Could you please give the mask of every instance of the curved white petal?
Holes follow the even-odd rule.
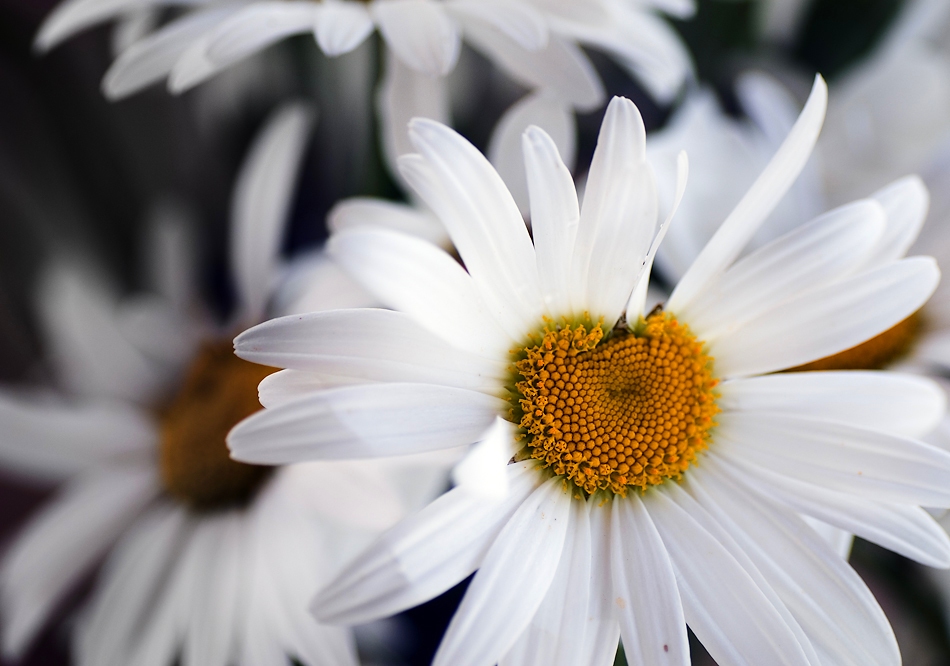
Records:
[[[548,40],[548,26],[544,15],[528,3],[514,3],[507,0],[448,0],[445,4],[450,12],[463,22],[471,17],[493,26],[529,51],[544,48]]]
[[[711,342],[709,346],[719,376],[732,377],[766,373],[797,366],[853,347],[892,327],[918,310],[936,289],[940,274],[935,261],[928,257],[914,257],[888,264],[804,293],[775,306],[732,332]]]
[[[428,0],[387,0],[372,3],[372,12],[380,31],[388,46],[407,66],[430,76],[444,76],[454,68],[461,46],[461,38],[459,27],[447,14],[442,4]]]
[[[291,103],[281,107],[269,116],[248,152],[236,180],[231,200],[231,266],[240,304],[238,321],[259,321],[262,317],[276,279],[276,266],[285,224],[289,211],[297,174],[306,146],[306,139],[313,121],[312,111],[303,103]]]
[[[420,325],[450,345],[488,357],[504,358],[514,339],[495,320],[477,290],[477,286],[469,274],[446,252],[428,242],[397,232],[380,229],[354,229],[336,234],[329,242],[329,252],[361,285],[377,297],[383,304],[407,314]]]
[[[406,314],[387,310],[360,309],[331,311],[289,316],[265,322],[244,332],[235,339],[235,352],[240,357],[258,364],[311,371],[369,381],[404,381],[445,385],[497,393],[507,377],[505,364],[483,358],[449,345],[417,324]]]
[[[272,297],[271,309],[274,315],[283,316],[348,308],[364,308],[378,305],[377,299],[370,294],[358,284],[331,258],[321,249],[298,254],[284,265],[279,285]]]
[[[468,576],[478,568],[499,533],[512,515],[542,480],[533,463],[527,462],[509,466],[510,491],[502,501],[492,501],[461,488],[450,491],[413,516],[401,522],[350,564],[314,600],[310,608],[318,618],[324,621],[354,624],[394,614],[437,596]]]
[[[366,197],[355,197],[340,201],[331,209],[327,216],[327,227],[334,233],[357,228],[384,228],[404,233],[430,242],[445,249],[450,247],[451,242],[444,228],[435,216],[423,208],[391,201]],[[427,114],[413,114],[428,117],[432,117]],[[408,146],[408,134],[406,140]]]
[[[653,242],[657,227],[658,203],[653,173],[646,161],[645,146],[645,129],[639,112],[634,104],[625,98],[615,97],[607,108],[588,176],[570,271],[574,314],[588,313],[595,322],[602,317],[605,325],[609,327],[618,320],[634,287],[634,282]]]
[[[822,124],[827,104],[827,87],[821,76],[817,76],[809,100],[785,141],[759,177],[702,251],[680,281],[670,298],[667,308],[675,312],[686,308],[701,295],[709,281],[719,275],[735,260],[752,236],[795,181],[810,156]]]
[[[130,467],[81,477],[29,524],[5,555],[0,573],[0,606],[6,619],[3,632],[3,652],[13,655],[22,654],[57,603],[111,545],[134,517],[158,492],[157,481],[150,466]]]
[[[930,197],[926,186],[918,176],[909,176],[898,180],[872,195],[885,209],[887,221],[887,228],[878,245],[877,251],[867,258],[867,265],[871,267],[902,258],[914,243],[927,216]]]
[[[612,502],[611,515],[611,576],[620,623],[622,641],[628,662],[640,664],[689,664],[689,650],[683,609],[671,561],[662,540],[641,499],[634,491],[625,498],[615,497]]]
[[[770,412],[801,416],[810,419],[833,421],[871,430],[912,437],[920,437],[930,432],[940,422],[946,403],[945,393],[931,381],[917,376],[875,371],[843,371],[839,372],[806,372],[768,375],[724,382],[717,389],[720,394],[716,404],[725,412]]]
[[[350,52],[362,43],[373,31],[374,25],[370,12],[358,2],[340,2],[332,0],[325,0],[319,4],[315,19],[316,24],[314,30],[316,41],[325,54],[329,56],[337,56]]]
[[[507,652],[527,626],[547,593],[559,564],[568,530],[572,491],[557,477],[547,480],[524,501],[494,540],[449,625],[433,660],[433,666],[477,666],[496,663]]]
[[[281,464],[319,459],[349,459],[397,456],[462,446],[477,441],[498,414],[507,412],[507,402],[478,392],[434,385],[385,383],[336,388],[305,396],[256,413],[239,424],[228,434],[228,443],[233,459],[262,464]]]
[[[523,152],[523,133],[532,126],[537,126],[544,130],[553,141],[565,164],[573,166],[576,152],[576,131],[572,110],[564,102],[542,91],[529,94],[508,108],[496,124],[489,142],[487,155],[512,194],[524,216],[529,212],[529,195],[531,171]]]
[[[445,125],[430,120],[416,119],[410,123],[410,139],[430,168],[430,173],[415,172],[416,161],[402,158],[400,164],[404,176],[442,220],[483,298],[501,322],[510,322],[509,326],[522,326],[521,330],[509,331],[517,341],[532,327],[537,325],[541,306],[534,248],[520,212],[501,178],[485,157],[463,137]],[[421,181],[420,176],[431,178],[431,182]]]

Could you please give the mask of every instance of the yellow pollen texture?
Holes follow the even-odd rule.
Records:
[[[159,460],[162,480],[167,493],[194,510],[209,510],[241,505],[249,500],[270,474],[273,468],[242,463],[231,460],[225,438],[232,427],[261,408],[258,400],[257,385],[275,369],[244,361],[234,355],[230,339],[222,342],[206,344],[202,347],[189,368],[179,391],[162,415]]]
[[[565,477],[589,495],[601,489],[625,496],[631,486],[642,490],[680,476],[707,446],[717,409],[715,387],[719,381],[712,376],[712,358],[703,352],[703,346],[687,328],[670,315],[662,312],[650,315],[634,332],[616,331],[605,340],[600,327],[580,325],[546,326],[537,344],[528,345],[516,355],[516,397],[513,403],[526,447],[519,457],[540,459],[555,474]]]
[[[906,355],[916,339],[921,328],[921,316],[918,312],[878,335],[856,346],[830,356],[791,369],[788,371],[816,371],[874,369],[882,369]]]

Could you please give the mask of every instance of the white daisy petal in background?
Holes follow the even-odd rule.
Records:
[[[741,258],[745,249],[804,168],[819,135],[828,95],[820,77],[785,141],[684,274],[666,308],[643,312],[640,281],[648,280],[656,245],[664,232],[639,111],[622,97],[610,102],[582,205],[553,140],[537,127],[527,130],[523,144],[534,226],[532,239],[492,166],[452,130],[431,121],[414,120],[409,133],[418,152],[399,161],[407,180],[444,224],[466,268],[432,245],[357,223],[335,233],[331,250],[362,285],[403,314],[385,316],[426,330],[432,346],[379,325],[384,315],[364,311],[328,313],[324,321],[282,319],[250,330],[236,340],[237,355],[348,383],[334,388],[298,382],[296,396],[257,413],[232,430],[228,442],[236,459],[277,462],[338,455],[346,449],[370,456],[428,446],[481,442],[498,418],[508,420],[514,457],[504,466],[509,493],[492,499],[462,484],[384,536],[318,595],[312,610],[324,621],[354,624],[409,608],[476,574],[436,655],[435,664],[532,665],[542,655],[570,654],[570,663],[610,663],[621,638],[629,656],[647,663],[688,663],[685,623],[720,664],[759,663],[804,664],[835,663],[856,654],[860,663],[899,664],[895,635],[864,582],[798,513],[936,566],[950,565],[950,539],[920,506],[950,505],[950,454],[913,438],[941,419],[945,399],[926,379],[836,372],[757,376],[843,350],[889,329],[923,305],[935,288],[940,272],[929,258],[875,257],[871,243],[822,255],[814,269],[827,276],[818,284],[785,280],[807,256],[848,235],[867,213],[875,240],[889,235],[888,221],[912,218],[913,196],[863,203],[831,218],[833,229],[815,223]],[[457,372],[461,362],[507,369],[507,374],[482,387]],[[336,429],[328,441],[313,424],[329,420]],[[889,402],[868,419],[860,413],[875,401]],[[349,399],[359,394],[378,397],[376,408]],[[704,319],[697,317],[711,297],[720,305]],[[487,462],[489,447],[481,444],[472,455]],[[907,412],[898,405],[911,394],[918,398]],[[806,316],[811,298],[822,316]],[[864,388],[849,396],[848,382]]]
[[[104,559],[91,598],[73,634],[76,664],[94,666],[134,664],[213,666],[280,664],[357,664],[352,631],[317,623],[306,609],[312,595],[372,536],[439,491],[452,459],[365,463],[316,463],[278,468],[251,466],[231,461],[225,443],[226,432],[243,417],[259,409],[257,385],[271,371],[236,358],[231,347],[232,324],[215,327],[194,300],[180,214],[167,204],[155,210],[154,275],[157,293],[120,300],[87,273],[68,264],[51,268],[40,292],[43,320],[65,396],[22,394],[9,389],[0,396],[0,465],[44,481],[64,481],[64,487],[12,543],[0,566],[0,610],[3,654],[10,659],[23,655],[63,598]],[[370,305],[374,302],[324,257],[282,265],[278,253],[313,115],[303,105],[290,103],[275,112],[253,144],[238,177],[232,201],[231,267],[238,303],[232,320],[244,325],[259,321],[273,308]]]

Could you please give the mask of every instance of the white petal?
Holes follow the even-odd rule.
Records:
[[[628,662],[640,664],[689,664],[689,650],[683,609],[671,561],[660,536],[639,496],[632,492],[627,498],[615,497],[612,502],[611,521],[611,574],[620,623],[623,646]]]
[[[645,129],[639,112],[633,103],[626,99],[617,97],[610,102],[603,122],[588,177],[570,272],[574,315],[588,312],[594,321],[601,318],[608,328],[619,318],[633,289],[634,282],[653,241],[657,226],[658,205],[654,177],[645,157]]]
[[[522,330],[508,331],[519,341],[529,328],[537,325],[541,306],[534,248],[521,214],[501,178],[484,156],[464,138],[448,127],[434,121],[415,119],[410,124],[410,139],[432,169],[430,175],[440,189],[438,196],[427,188],[423,192],[416,174],[411,179],[406,167],[415,163],[402,158],[399,163],[404,176],[442,220],[483,298],[500,322],[510,321],[509,327],[520,325]]]
[[[156,442],[155,426],[145,414],[134,407],[120,403],[106,402],[67,404],[29,400],[0,390],[0,460],[6,468],[43,479],[57,479],[100,466],[106,461],[140,456],[150,453]]]
[[[295,315],[271,320],[245,331],[235,339],[235,351],[239,357],[260,364],[370,381],[394,381],[438,384],[488,392],[498,392],[505,382],[507,370],[506,364],[488,360],[447,344],[421,327],[405,314],[388,310],[354,309]]]
[[[137,9],[147,6],[174,4],[201,4],[201,0],[185,0],[184,2],[168,0],[68,0],[57,5],[44,20],[35,38],[34,47],[37,51],[45,52],[77,33],[98,23],[122,16],[130,10]]]
[[[209,532],[209,546],[201,575],[205,593],[196,595],[189,628],[182,653],[182,666],[227,666],[236,647],[236,616],[239,603],[251,601],[241,598],[241,560],[243,555],[242,530],[242,513],[231,511],[218,516],[204,518],[199,524],[196,530]]]
[[[695,302],[685,311],[676,313],[690,323],[691,328],[698,336],[707,341],[729,333],[746,322],[788,299],[852,273],[862,266],[883,235],[886,219],[883,207],[873,200],[862,200],[833,210],[765,245],[739,260],[705,289],[702,299]]]
[[[0,573],[0,599],[7,622],[4,627],[3,643],[4,651],[9,654],[22,654],[51,611],[63,596],[112,544],[134,517],[158,491],[151,468],[130,467],[80,478],[28,525],[6,554]]]
[[[390,51],[386,49],[383,76],[377,95],[377,109],[381,125],[381,140],[387,165],[396,179],[401,179],[398,158],[402,155],[414,152],[408,131],[409,122],[416,117],[424,117],[450,125],[449,92],[445,77],[433,77],[409,67]],[[447,236],[441,223],[434,218],[436,227],[440,229],[447,242],[438,244],[448,248]]]
[[[896,640],[887,619],[868,588],[852,568],[823,539],[793,511],[776,505],[718,472],[719,464],[715,460],[700,473],[689,475],[688,490],[718,521],[749,555],[801,625],[817,650],[823,654],[832,655],[834,663],[900,664],[900,656]]]
[[[169,89],[176,94],[200,83],[221,70],[289,36],[313,30],[320,7],[314,3],[298,1],[271,2],[253,2],[223,22],[187,51],[174,67],[169,80]]]
[[[183,539],[186,523],[184,512],[166,505],[144,516],[122,537],[99,577],[98,588],[91,603],[88,620],[81,624],[75,645],[79,666],[122,666],[128,663],[128,651],[140,623],[145,619],[156,594],[163,584],[165,574]]]
[[[331,209],[327,216],[327,227],[334,233],[349,229],[379,227],[401,232],[430,242],[445,249],[450,247],[451,242],[443,226],[434,215],[422,208],[386,200],[366,197],[355,197],[340,201]],[[413,116],[433,117],[424,113],[413,113]],[[409,145],[407,133],[405,143]]]
[[[433,666],[475,666],[497,663],[524,630],[542,602],[560,561],[571,514],[572,490],[566,487],[562,479],[556,477],[548,480],[524,501],[494,540],[449,625],[433,660]]]
[[[717,538],[711,534],[691,515],[663,492],[652,492],[645,503],[672,561],[687,623],[715,660],[719,663],[809,664],[808,658],[790,625],[768,594],[775,594],[751,575],[755,570],[747,571]]]
[[[313,121],[311,110],[301,103],[291,103],[281,107],[269,116],[248,152],[236,180],[231,200],[231,266],[241,309],[238,321],[260,321],[276,279],[276,265],[298,172],[306,145],[306,139]]]
[[[495,502],[471,495],[463,488],[457,488],[444,495],[418,513],[401,522],[350,564],[332,583],[319,593],[311,608],[320,620],[355,624],[394,614],[437,596],[468,576],[478,568],[489,548],[511,516],[542,480],[534,464],[527,462],[509,466],[510,491],[504,500]]]
[[[911,439],[839,423],[813,420],[777,413],[730,412],[718,415],[717,450],[790,477],[880,501],[939,507],[950,506],[950,454],[936,447]]]
[[[742,478],[765,494],[778,499],[796,510],[847,531],[928,566],[950,567],[950,537],[931,515],[920,507],[876,501],[793,479],[731,456],[723,456],[724,468],[730,467],[740,473]]]
[[[319,10],[316,15],[315,37],[321,49],[329,56],[335,56],[350,52],[362,43],[373,32],[374,24],[369,11],[358,3],[350,2],[340,2],[325,0],[318,5]]]
[[[532,126],[523,134],[522,143],[527,180],[531,203],[531,215],[539,278],[543,299],[549,314],[557,316],[570,311],[570,290],[569,275],[566,269],[570,264],[579,220],[579,207],[573,180],[569,170],[561,159],[556,142],[540,127]]]
[[[668,303],[668,309],[675,312],[686,308],[699,297],[709,281],[724,271],[737,257],[755,232],[793,184],[810,156],[822,124],[827,104],[827,87],[820,75],[816,77],[811,95],[794,127],[766,168],[712,238],[677,285]]]
[[[592,568],[590,523],[590,503],[586,501],[571,501],[569,526],[560,562],[544,599],[527,628],[500,662],[498,666],[575,666],[592,663],[585,652],[584,638],[595,622],[588,612],[591,588]],[[609,570],[594,573],[599,578],[608,577]]]
[[[774,412],[836,422],[897,435],[919,437],[934,429],[943,415],[946,402],[944,392],[931,381],[911,375],[870,371],[843,371],[839,372],[806,372],[769,375],[725,382],[718,387],[720,394],[717,404],[724,412]]]
[[[548,37],[547,23],[540,11],[532,7],[527,3],[513,3],[506,0],[449,0],[446,4],[450,12],[462,20],[473,18],[494,27],[515,41],[522,47],[530,51],[543,48],[547,45]]]
[[[149,35],[159,26],[161,17],[161,9],[155,8],[143,8],[133,10],[124,14],[121,18],[117,19],[112,31],[111,40],[111,51],[114,56],[118,56],[133,44]]]
[[[496,414],[507,412],[508,402],[473,391],[431,385],[387,383],[336,388],[300,398],[257,413],[235,426],[227,437],[232,456],[237,460],[262,464],[280,464],[318,459],[350,459],[396,456],[455,447],[475,442],[492,423]]]
[[[105,96],[113,100],[128,96],[168,76],[181,56],[198,40],[237,11],[237,6],[215,8],[186,15],[138,41],[120,54],[107,71],[102,82],[102,89]]]
[[[527,50],[515,41],[491,26],[474,20],[467,20],[464,26],[466,39],[496,65],[527,88],[545,90],[579,111],[590,111],[602,105],[605,96],[605,92],[595,69],[581,49],[571,40],[550,35],[546,47],[539,50]]]
[[[262,406],[269,409],[279,405],[322,390],[343,386],[365,384],[374,382],[362,378],[342,377],[313,372],[292,370],[283,370],[266,376],[258,386],[258,399]]]
[[[774,307],[726,336],[721,337],[710,343],[710,353],[715,357],[716,371],[721,376],[732,377],[766,373],[797,366],[853,347],[892,327],[918,310],[934,291],[939,280],[939,269],[930,257],[913,257],[883,266],[805,293]]]
[[[537,125],[548,134],[566,164],[574,165],[576,146],[576,129],[571,108],[560,100],[542,91],[529,94],[507,109],[496,124],[489,142],[487,154],[491,162],[503,179],[524,216],[529,212],[529,191],[530,167],[523,156],[523,133],[531,126]]]
[[[461,42],[459,28],[447,14],[441,4],[430,0],[387,0],[383,2],[374,2],[372,6],[373,15],[389,48],[408,66],[430,76],[443,76],[453,69],[458,58]]]
[[[902,258],[914,243],[927,216],[929,204],[929,194],[922,180],[917,176],[908,176],[893,183],[875,193],[872,197],[883,205],[887,216],[887,228],[878,245],[878,250],[867,259],[867,266],[871,267]]]
[[[604,493],[597,493],[588,499],[590,522],[591,556],[591,571],[599,571],[599,575],[591,576],[586,625],[583,639],[584,645],[585,664],[592,666],[609,666],[613,663],[620,641],[621,634],[618,619],[619,610],[615,602],[614,587],[611,572],[611,545],[612,537],[610,504],[609,497]]]
[[[149,399],[160,384],[161,373],[123,335],[116,318],[116,302],[104,287],[82,272],[66,266],[55,266],[44,276],[39,295],[39,305],[48,342],[58,369],[68,387],[83,396],[113,398],[124,401]]]
[[[446,252],[428,242],[397,232],[380,229],[354,229],[333,235],[328,246],[329,252],[361,285],[377,297],[383,304],[405,313],[416,322],[452,346],[473,351],[486,357],[503,358],[514,340],[501,328],[484,303],[471,276]]]

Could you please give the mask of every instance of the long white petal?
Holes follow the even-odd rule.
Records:
[[[715,660],[721,664],[763,663],[808,665],[810,661],[796,634],[793,620],[787,617],[787,611],[751,564],[750,570],[743,566],[718,538],[680,505],[685,499],[679,496],[675,502],[664,492],[654,492],[647,497],[645,503],[672,561],[687,623]]]
[[[900,655],[897,643],[886,617],[870,591],[853,569],[808,525],[793,511],[768,501],[718,472],[718,460],[689,476],[688,490],[711,513],[749,555],[801,625],[817,649],[824,654],[833,655],[835,663],[900,664]]]
[[[523,134],[522,143],[528,191],[530,196],[532,226],[536,251],[539,280],[543,300],[550,314],[556,316],[570,311],[570,291],[569,274],[566,269],[570,264],[579,221],[579,207],[572,175],[561,158],[555,141],[540,127],[532,126]]]
[[[806,419],[779,413],[732,412],[718,415],[717,449],[790,477],[881,501],[939,507],[950,506],[950,453],[936,447],[911,439],[839,423]]]
[[[425,241],[397,232],[381,229],[354,229],[336,234],[329,242],[329,252],[357,282],[377,297],[383,304],[405,313],[448,344],[488,357],[503,358],[515,339],[502,327],[479,294],[474,280],[448,253]]]
[[[267,321],[244,332],[235,339],[235,352],[239,357],[260,364],[372,381],[395,381],[438,384],[496,393],[505,382],[506,364],[472,354],[446,343],[414,322],[408,315],[395,311],[375,309],[352,309],[294,315]]]
[[[720,395],[716,403],[724,412],[774,412],[842,423],[871,430],[912,437],[920,437],[934,429],[943,415],[946,401],[944,392],[931,381],[917,376],[871,371],[843,371],[839,372],[806,372],[768,375],[724,382],[718,388]]]
[[[355,197],[340,201],[331,209],[327,216],[327,227],[334,233],[349,229],[375,227],[397,231],[423,239],[444,248],[448,248],[451,242],[444,228],[435,216],[423,208],[381,199],[365,197]],[[412,113],[412,116],[432,117],[427,114]],[[408,134],[404,142],[409,145]]]
[[[372,4],[372,12],[381,33],[390,49],[408,66],[430,76],[444,76],[453,69],[458,58],[461,42],[459,27],[447,14],[442,4],[428,0],[389,0]]]
[[[605,325],[609,327],[618,320],[634,287],[634,282],[652,244],[657,228],[658,204],[654,177],[645,157],[645,129],[639,112],[634,104],[627,99],[616,97],[610,102],[603,122],[588,177],[570,271],[574,315],[588,312],[595,322],[602,317]]]
[[[478,392],[434,385],[385,383],[342,387],[310,395],[256,413],[236,426],[228,435],[228,445],[235,460],[264,464],[281,464],[319,459],[351,459],[405,455],[460,446],[476,442],[498,414],[507,411],[507,402]]]
[[[130,467],[82,477],[69,487],[64,494],[44,509],[7,552],[0,570],[0,601],[7,621],[3,633],[3,650],[10,655],[22,654],[55,605],[63,596],[111,545],[134,517],[157,492],[157,482],[150,467]]]
[[[612,502],[611,521],[611,572],[624,649],[628,662],[640,664],[689,664],[689,650],[683,609],[670,557],[656,528],[640,497],[632,492],[627,498],[615,497]]]
[[[572,489],[566,488],[562,478],[548,479],[524,501],[494,540],[449,625],[433,660],[433,666],[479,666],[496,663],[507,652],[527,626],[547,593],[560,561],[569,524]]]
[[[668,309],[675,312],[684,309],[700,296],[708,282],[726,269],[742,251],[748,241],[795,181],[810,156],[822,125],[827,104],[827,86],[821,77],[817,75],[809,100],[785,141],[759,177],[702,251],[676,287],[668,303]]]
[[[544,130],[553,141],[565,164],[573,167],[576,153],[576,128],[572,111],[566,103],[544,90],[527,95],[507,109],[496,124],[489,141],[487,154],[491,162],[501,176],[518,205],[523,215],[528,215],[530,206],[528,182],[532,175],[523,152],[523,135],[530,126],[537,126]]]
[[[155,426],[143,412],[129,405],[116,402],[53,403],[30,399],[0,390],[0,460],[6,468],[43,479],[57,479],[102,465],[104,461],[140,456],[150,452],[156,441]]]
[[[513,335],[519,341],[529,327],[537,325],[541,304],[534,248],[520,212],[501,178],[485,157],[465,139],[447,126],[426,119],[415,119],[410,124],[410,138],[418,151],[431,167],[432,174],[444,195],[437,197],[419,189],[413,179],[408,180],[441,219],[486,302],[502,321],[509,320],[525,328]],[[403,176],[410,176],[403,167]]]
[[[710,345],[710,353],[715,359],[717,373],[725,378],[767,373],[800,365],[853,347],[892,327],[918,310],[936,289],[940,274],[935,261],[928,257],[914,257],[889,264],[810,291],[777,305],[729,334],[716,339]]]
[[[542,13],[527,3],[512,3],[505,0],[449,0],[446,4],[449,11],[460,19],[473,18],[493,26],[515,41],[522,47],[530,51],[545,48],[548,40],[548,29],[546,20]]]
[[[461,581],[477,569],[497,536],[512,515],[542,480],[534,464],[527,462],[509,466],[510,493],[501,501],[492,501],[469,493],[463,488],[453,489],[416,514],[401,522],[350,564],[314,600],[310,608],[321,621],[355,624],[394,614],[434,597]]]
[[[749,483],[765,494],[776,498],[800,512],[811,516],[926,565],[945,568],[950,566],[950,537],[929,513],[917,506],[881,502],[798,480],[776,473],[769,469],[748,463],[740,457],[723,455],[723,467],[735,469]]]
[[[872,199],[849,204],[820,216],[756,250],[738,261],[707,287],[702,298],[677,315],[690,322],[690,327],[701,339],[708,340],[727,334],[751,319],[788,299],[846,276],[861,267],[883,235],[886,219],[884,208]]]
[[[902,258],[914,243],[927,216],[930,197],[926,186],[918,176],[908,176],[888,185],[872,195],[884,208],[887,216],[887,228],[878,245],[877,251],[867,258],[867,265],[871,267]]]
[[[231,200],[231,241],[230,245],[231,267],[241,308],[237,320],[242,321],[258,321],[262,318],[271,291],[275,285],[278,255],[298,171],[306,146],[306,140],[313,118],[311,110],[302,103],[290,103],[273,112],[254,141],[237,177]]]

